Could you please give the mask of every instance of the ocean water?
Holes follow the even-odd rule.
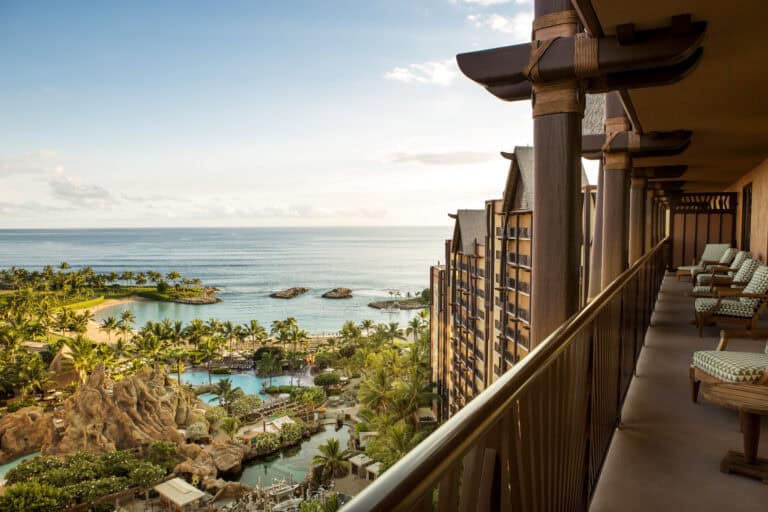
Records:
[[[188,305],[152,302],[143,302],[103,309],[96,317],[100,319],[130,308],[136,314],[137,324],[169,318],[187,322],[194,318],[215,318],[240,322],[258,319],[267,329],[273,320],[294,316],[301,327],[313,334],[334,333],[346,320],[406,323],[416,312],[386,312],[367,307],[369,301],[389,298],[388,289],[417,293],[429,284],[429,266],[444,258],[444,239],[450,236],[449,227],[349,227],[345,228],[208,228],[49,230],[0,230],[0,268],[15,266],[36,269],[66,261],[74,268],[92,266],[97,272],[154,270],[164,273],[174,270],[186,277],[202,279],[205,285],[219,287],[223,302],[211,305]],[[305,295],[289,300],[269,298],[269,294],[277,290],[300,286],[311,288]],[[353,299],[321,299],[320,294],[335,287],[345,287],[353,289]]]

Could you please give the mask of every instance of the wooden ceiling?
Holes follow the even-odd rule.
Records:
[[[644,132],[689,129],[693,131],[692,145],[681,156],[639,159],[638,165],[689,164],[689,169],[685,175],[687,191],[722,190],[768,157],[768,68],[766,58],[768,27],[765,22],[768,12],[768,3],[763,0],[736,0],[731,2],[720,0],[590,0],[604,33],[614,34],[617,25],[632,23],[639,29],[668,26],[671,16],[689,13],[694,21],[703,20],[709,23],[703,46],[704,54],[698,67],[681,82],[669,86],[632,90],[628,94]]]

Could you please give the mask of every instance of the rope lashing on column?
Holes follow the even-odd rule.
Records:
[[[568,80],[550,84],[541,84],[542,79],[539,68],[539,63],[541,59],[554,42],[561,37],[569,37],[576,34],[579,21],[576,11],[571,10],[548,13],[533,20],[533,40],[528,64],[523,71],[526,76],[533,84],[533,118],[549,114],[571,112],[583,112],[583,99],[576,80]]]
[[[617,153],[604,153],[604,170],[629,170],[631,166],[630,154],[626,152],[619,152]]]
[[[601,148],[602,152],[610,152],[610,145],[618,133],[627,132],[630,130],[630,125],[628,119],[624,116],[619,117],[606,118],[604,122],[604,130],[607,138]]]
[[[586,32],[581,32],[576,35],[574,43],[574,70],[577,77],[582,77],[595,74],[599,70],[598,51],[598,39],[590,37]]]

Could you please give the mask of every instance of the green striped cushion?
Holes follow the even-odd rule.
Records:
[[[749,304],[746,304],[737,299],[723,299],[715,312],[718,298],[697,298],[694,303],[695,311],[699,313],[707,313],[711,312],[719,315],[746,318],[752,318],[756,309]]]
[[[768,353],[733,352],[725,351],[696,351],[693,356],[693,366],[723,381],[737,383],[749,383],[756,382],[768,367]]]

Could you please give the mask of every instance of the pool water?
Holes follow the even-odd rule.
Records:
[[[270,395],[264,393],[264,387],[269,386],[270,379],[256,376],[252,370],[247,372],[234,372],[229,375],[210,375],[210,382],[214,384],[223,379],[229,378],[232,382],[232,387],[239,387],[247,394],[254,394],[259,396],[263,399],[267,399]],[[271,385],[277,386],[290,384],[308,386],[312,385],[312,377],[307,373],[300,374],[273,376],[271,379]],[[182,383],[194,385],[209,384],[209,375],[207,371],[194,370],[182,373]],[[198,397],[209,404],[217,404],[219,399],[211,394],[203,394]]]
[[[338,439],[341,449],[347,449],[349,437],[349,427],[345,425],[336,432],[335,425],[327,425],[324,430],[319,432],[303,442],[300,446],[289,448],[276,455],[267,458],[263,458],[246,466],[238,480],[242,483],[254,487],[260,485],[266,486],[281,480],[299,482],[304,479],[310,469],[312,457],[319,454],[318,447],[331,438]]]
[[[0,480],[4,480],[6,478],[6,474],[12,469],[19,465],[22,462],[40,455],[40,452],[34,452],[30,454],[25,455],[7,463],[0,466]]]

